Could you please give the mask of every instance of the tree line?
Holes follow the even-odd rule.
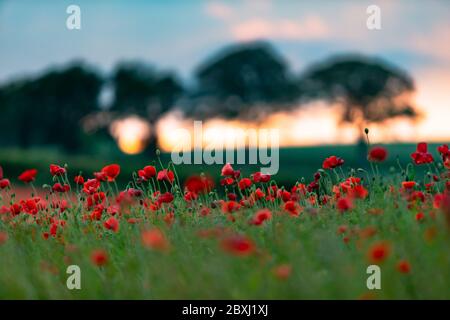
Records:
[[[120,117],[136,114],[153,124],[163,115],[174,108],[180,108],[188,116],[198,119],[217,117],[258,121],[276,111],[293,109],[318,99],[340,104],[343,108],[341,121],[353,123],[362,134],[364,125],[368,122],[381,122],[394,117],[416,117],[417,113],[408,96],[414,89],[413,79],[404,71],[380,59],[356,54],[343,54],[315,63],[299,74],[293,72],[284,58],[267,42],[254,42],[243,44],[235,44],[222,49],[198,66],[194,72],[194,82],[191,86],[183,83],[175,73],[161,71],[144,63],[132,61],[118,63],[110,75],[103,75],[94,68],[82,62],[72,63],[62,68],[49,70],[41,75],[7,82],[0,87],[0,146],[17,146],[25,148],[36,145],[53,145],[61,147],[70,152],[82,151],[87,138],[80,123],[91,114],[104,109]],[[99,98],[106,87],[111,89],[111,96],[106,106]]]

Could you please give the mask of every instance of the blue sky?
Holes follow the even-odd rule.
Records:
[[[107,71],[120,59],[139,59],[156,65],[160,68],[177,70],[185,79],[201,61],[225,45],[235,42],[262,38],[271,41],[280,52],[290,61],[295,69],[300,70],[311,62],[317,61],[334,53],[351,52],[361,52],[378,55],[408,70],[449,63],[444,54],[436,54],[427,49],[427,44],[413,44],[416,38],[435,46],[439,40],[434,38],[437,31],[444,33],[443,29],[449,29],[450,3],[444,0],[416,1],[335,1],[331,0],[313,1],[277,0],[212,1],[150,0],[78,0],[64,1],[0,0],[0,81],[23,74],[38,72],[52,65],[60,65],[75,59],[83,59]],[[66,9],[69,4],[76,4],[81,7],[82,19],[82,30],[70,31],[65,27]],[[381,8],[382,31],[368,31],[365,25],[367,15],[365,11],[369,4],[376,4]]]

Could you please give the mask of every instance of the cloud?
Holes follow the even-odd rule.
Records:
[[[221,2],[217,1],[209,1],[206,6],[205,9],[206,13],[210,16],[222,20],[229,20],[233,15],[233,9],[229,6]]]
[[[245,21],[232,26],[231,29],[232,36],[237,40],[244,41],[254,40],[264,38],[298,40],[320,39],[329,35],[330,31],[326,23],[320,18],[316,16],[307,16],[304,20],[299,22],[287,19],[272,20],[257,18]]]
[[[432,29],[429,33],[425,34],[415,35],[411,37],[410,44],[411,47],[418,51],[432,56],[447,62],[450,62],[450,26],[446,24],[441,24]]]

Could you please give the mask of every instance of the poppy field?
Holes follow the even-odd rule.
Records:
[[[0,298],[5,299],[450,299],[450,152],[447,144],[431,151],[426,143],[419,143],[416,150],[411,150],[410,162],[397,164],[396,168],[383,168],[385,160],[390,156],[384,147],[371,147],[367,155],[368,169],[346,167],[346,161],[337,154],[317,161],[317,171],[310,177],[298,177],[297,183],[289,186],[278,185],[276,178],[259,172],[244,176],[236,165],[224,164],[218,184],[208,174],[198,173],[181,182],[174,164],[157,161],[135,171],[124,189],[116,181],[121,173],[120,164],[108,164],[94,173],[71,172],[70,164],[50,164],[48,173],[31,168],[16,177],[8,176],[7,168],[0,170]],[[371,289],[367,286],[368,269],[372,264],[380,267],[381,288]],[[68,266],[78,266],[80,271],[80,288],[68,288]],[[39,174],[48,176],[47,184],[37,186],[34,182]],[[29,194],[15,192],[26,185]]]

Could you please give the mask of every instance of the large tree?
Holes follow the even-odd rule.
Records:
[[[410,93],[414,91],[414,84],[412,78],[405,72],[380,60],[362,56],[350,55],[345,55],[332,58],[312,66],[301,78],[299,85],[302,100],[307,101],[314,99],[324,99],[330,102],[339,104],[343,107],[342,122],[353,123],[357,128],[362,140],[364,136],[364,127],[369,123],[378,123],[392,118],[401,116],[411,118],[417,115],[410,100]]]
[[[145,64],[140,62],[125,62],[118,64],[112,77],[112,82],[114,89],[114,101],[111,109],[118,112],[123,115],[130,114],[136,114],[146,119],[151,125],[155,125],[158,119],[165,113],[171,109],[184,92],[184,88],[175,75],[171,73],[159,72]],[[155,131],[150,141],[149,146],[150,151],[153,152],[157,144],[157,137]]]
[[[287,63],[266,43],[257,42],[253,43],[235,45],[224,49],[200,66],[196,73],[198,88],[196,93],[192,112],[197,116],[206,117],[217,116],[227,118],[233,118],[240,117],[254,120],[263,117],[280,108],[286,108],[295,101],[297,91],[289,72]]]
[[[102,81],[97,73],[80,64],[75,64],[62,69],[52,70],[36,78],[14,81],[1,88],[1,111],[4,116],[0,122],[6,130],[8,138],[4,143],[18,142],[19,146],[26,147],[34,144],[45,145],[58,145],[63,147],[68,151],[75,151],[82,146],[82,134],[80,124],[82,118],[97,107],[97,100]]]
[[[176,77],[170,73],[161,73],[156,71],[144,63],[136,62],[125,62],[118,65],[112,77],[112,82],[115,92],[114,97],[113,110],[127,113],[134,113],[146,118],[151,122],[155,122],[159,116],[168,111],[182,94],[184,89]]]

